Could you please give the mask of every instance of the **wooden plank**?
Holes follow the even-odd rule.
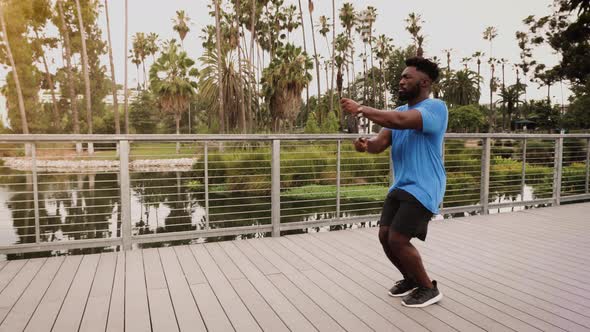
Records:
[[[301,271],[312,269],[311,265],[306,262],[298,256],[292,254],[288,249],[283,246],[273,238],[262,238],[261,241],[265,246],[269,248],[292,266],[298,270]]]
[[[569,305],[562,301],[567,308],[549,302],[542,292],[537,292],[531,291],[532,295],[520,290],[518,284],[511,283],[502,278],[495,276],[494,278],[485,272],[481,272],[474,268],[468,263],[463,263],[448,259],[444,255],[440,255],[440,250],[431,252],[421,246],[418,246],[423,253],[423,257],[430,258],[430,261],[436,261],[436,264],[445,265],[445,270],[452,273],[456,273],[469,278],[480,284],[488,287],[499,293],[516,299],[520,302],[544,310],[546,314],[540,311],[536,311],[545,319],[549,319],[554,324],[563,328],[580,328],[580,324],[590,329],[590,317],[585,317],[581,314],[576,313],[573,309],[582,310],[579,306],[575,308],[573,303]],[[521,285],[524,289],[529,289],[526,283]],[[570,321],[577,323],[574,325],[570,324]],[[557,299],[552,300],[557,302]]]
[[[230,284],[207,251],[203,245],[192,245],[190,248],[203,271],[212,289],[225,311],[233,326],[236,331],[262,331],[258,325]]]
[[[249,245],[248,241],[234,241],[233,243],[237,246],[252,263],[256,265],[261,272],[265,275],[267,275],[279,273],[279,270],[266,259],[262,256],[258,254],[256,250],[250,245]]]
[[[125,331],[151,331],[152,329],[148,301],[142,256],[142,250],[126,251],[125,265],[126,263],[125,286]]]
[[[575,295],[581,297],[586,300],[590,299],[590,291],[579,288],[574,281],[559,276],[548,271],[543,270],[526,265],[527,262],[517,260],[510,256],[502,254],[497,251],[492,251],[491,248],[487,249],[480,245],[474,246],[464,241],[457,241],[457,236],[453,239],[439,231],[435,240],[440,241],[441,246],[446,246],[452,252],[454,252],[466,259],[474,258],[483,259],[492,267],[501,266],[501,269],[496,268],[495,271],[505,272],[506,274],[514,276],[525,277],[530,281],[536,284],[541,283],[556,289],[559,293],[564,292],[568,293],[568,296]]]
[[[125,252],[121,251],[116,253],[116,264],[113,281],[112,290],[109,306],[109,310],[106,329],[107,332],[123,331],[125,324],[125,274]]]
[[[208,283],[198,283],[190,286],[193,296],[202,315],[207,331],[213,332],[222,331],[231,331],[235,330],[212,289]]]
[[[104,253],[100,255],[100,259],[90,293],[86,306],[80,327],[80,331],[105,331],[107,324],[109,309],[117,261],[117,253]]]
[[[143,249],[143,255],[144,267],[151,320],[152,320],[152,327],[153,331],[178,331],[179,328],[176,319],[173,307],[163,269],[160,261],[160,257],[157,248]]]
[[[28,260],[22,268],[0,294],[0,321],[1,323],[23,293],[41,268],[45,264],[46,260],[44,257],[40,259],[34,259]]]
[[[359,303],[354,305],[362,307],[359,309],[351,310],[373,328],[378,329],[385,327],[391,330],[398,330],[427,331],[414,321],[394,310],[392,311],[388,303],[371,294],[365,289],[360,286],[332,268],[324,260],[323,264],[319,264],[315,266],[315,270],[311,269],[306,270],[302,273],[315,283],[320,287],[325,290],[332,288],[336,285],[339,287],[335,292],[341,292],[341,289],[345,289],[348,294],[344,294],[344,302],[353,295],[352,302]],[[266,255],[269,260],[285,273],[285,271],[291,271],[283,265],[287,264],[283,259],[274,253],[260,246],[263,241],[251,241],[252,245],[256,247],[261,254]],[[365,315],[369,322],[358,314],[369,309],[369,313]],[[317,276],[318,271],[324,275]],[[312,272],[314,276],[307,274]],[[326,283],[326,276],[329,280]],[[376,315],[376,318],[369,318]],[[342,299],[339,303],[344,303]],[[338,297],[332,296],[338,300]],[[295,271],[294,267],[290,268]],[[290,256],[294,256],[292,252]]]
[[[99,261],[100,255],[85,255],[73,280],[70,288],[61,308],[54,325],[53,330],[62,332],[73,331],[78,331],[92,285]]]
[[[292,275],[287,275],[288,279],[317,304],[346,330],[359,330],[363,331],[372,329],[368,326],[345,307],[334,299],[302,274],[296,274]],[[303,255],[299,255],[299,253],[308,253],[287,238],[287,237],[275,239],[288,249],[302,258],[306,260],[311,264],[317,264],[320,262],[315,256],[311,255],[307,256]],[[310,263],[316,261],[316,263]]]
[[[247,306],[250,311],[263,331],[290,331],[264,299],[247,279],[232,279],[230,282],[242,300]]]
[[[391,287],[393,282],[391,278],[381,274],[366,264],[366,262],[361,263],[351,259],[350,257],[339,257],[339,261],[330,260],[332,266],[353,279],[357,283],[362,285],[372,293],[390,304],[390,309],[392,312],[399,311],[428,329],[440,331],[456,331],[448,325],[423,310],[416,310],[403,307],[399,304],[395,306],[391,305],[391,300],[387,294],[388,287]],[[292,242],[289,236],[280,242],[296,254],[309,261],[314,261],[318,259],[315,254],[312,254],[306,251],[300,246]],[[321,257],[325,260],[329,258]]]
[[[231,241],[233,242],[224,242],[219,244],[228,255],[244,274],[260,294],[267,302],[290,330],[295,331],[307,331],[314,330],[313,326],[282,294],[263,274],[254,261],[249,260],[250,256],[246,256],[246,254],[238,248],[237,243],[238,242],[250,248],[248,251],[250,255],[260,256],[255,249],[243,241]],[[260,262],[264,261],[264,267],[271,263],[266,260],[256,259],[255,261]]]
[[[194,258],[194,257],[188,246],[178,246],[173,248],[174,249],[182,268],[186,278],[189,285],[201,284],[202,283],[208,283],[200,267]]]
[[[173,248],[167,247],[158,249],[160,255],[161,261],[169,289],[170,295],[174,308],[178,324],[180,331],[206,331],[204,323],[200,315],[199,310],[191,294],[191,290],[180,265]]]
[[[208,243],[203,244],[211,256],[228,280],[244,279],[245,277],[242,273],[231,260],[224,251],[220,249],[217,243]]]
[[[268,278],[281,292],[314,326],[319,331],[344,331],[344,329],[320,307],[308,297],[286,277],[282,274],[268,275]]]
[[[56,258],[48,259],[43,266],[28,286],[25,291],[9,312],[3,322],[0,319],[0,331],[23,331],[31,316],[35,310],[64,260],[64,257],[60,257]]]
[[[440,281],[442,287],[450,281],[459,285],[456,289],[464,292],[468,292],[473,298],[493,306],[497,309],[511,315],[516,318],[521,320],[535,327],[545,331],[561,331],[563,330],[526,311],[526,308],[521,307],[519,303],[514,304],[514,301],[500,299],[494,295],[494,290],[474,283],[470,279],[466,279],[452,273],[448,274],[443,270],[439,269],[438,266],[430,266],[430,264],[435,265],[429,260],[426,265],[430,267],[429,273],[432,278]],[[384,256],[377,256],[373,255],[366,255],[367,259],[379,261],[384,271],[391,270],[391,264]],[[375,246],[373,250],[378,250],[372,237],[363,244],[363,246]],[[366,235],[356,239],[362,241],[367,239]],[[351,232],[353,235],[362,234],[363,230],[358,232]],[[370,265],[378,269],[380,267],[372,264]],[[445,303],[441,301],[441,306]],[[444,288],[441,290],[444,292]]]
[[[260,294],[252,284],[242,273],[218,243],[211,243],[205,246],[212,257],[227,257],[228,259],[224,263],[226,271],[231,275],[237,276],[236,269],[243,278],[237,278],[231,279],[226,275],[236,292],[248,308],[260,326],[265,331],[284,331],[288,329],[271,307]]]
[[[466,267],[471,271],[478,274],[487,276],[491,279],[495,280],[507,286],[514,286],[518,291],[533,294],[539,298],[569,309],[580,314],[590,312],[590,293],[587,293],[583,290],[572,287],[571,292],[564,291],[564,286],[557,282],[549,279],[543,279],[539,281],[537,277],[520,271],[515,268],[511,269],[508,263],[500,257],[495,257],[487,251],[483,251],[474,246],[469,246],[470,251],[465,244],[459,243],[442,239],[440,237],[430,243],[434,243],[439,248],[444,248],[446,254],[445,257]],[[496,259],[483,261],[481,258],[489,257],[491,256]]]
[[[82,260],[83,256],[70,256],[66,257],[57,274],[50,285],[27,325],[25,331],[35,332],[50,331],[54,324],[56,318],[78,269]]]
[[[486,325],[494,326],[494,330],[506,330],[506,327],[492,321],[491,319],[482,317],[481,315],[455,302],[454,309],[460,309],[460,314],[457,313],[448,306],[445,301],[441,301],[438,305],[428,307],[423,310],[456,329],[461,331],[465,331],[482,329],[483,326],[473,324],[472,321],[476,321],[482,322]],[[310,246],[317,245],[317,250],[322,250],[330,256],[334,256],[342,259],[342,255],[349,255],[360,261],[364,260],[359,257],[359,248],[353,247],[353,243],[348,246],[344,245],[356,241],[346,235],[351,235],[352,232],[345,232],[341,234],[336,233],[312,236],[306,239]],[[382,249],[380,247],[378,251],[373,251],[373,255],[377,254],[384,257],[384,254],[378,252]],[[386,291],[390,284],[383,283],[385,289],[382,292]],[[391,271],[392,264],[388,263]],[[316,242],[322,240],[322,242]]]
[[[5,268],[0,271],[0,292],[2,292],[6,286],[11,282],[14,277],[22,268],[26,264],[28,260],[13,260],[6,263]]]

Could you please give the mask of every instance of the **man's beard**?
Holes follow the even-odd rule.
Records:
[[[398,91],[398,94],[400,101],[407,102],[418,97],[420,93],[420,89],[418,85],[415,86],[410,88],[409,88],[404,91]]]

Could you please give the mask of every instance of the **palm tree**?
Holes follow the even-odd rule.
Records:
[[[498,32],[496,27],[490,26],[491,27],[486,27],[486,28],[483,33],[483,39],[489,41],[490,45],[490,54],[489,52],[490,59],[493,55],[492,50],[492,46],[493,40],[498,36]]]
[[[28,124],[25,109],[24,100],[21,87],[16,65],[15,62],[8,38],[8,37],[4,15],[4,4],[0,2],[0,24],[2,28],[3,38],[3,42],[6,50],[6,54],[9,60],[12,70],[13,77],[17,94],[18,103],[21,121],[22,130],[23,134],[29,134]],[[25,148],[27,156],[29,155],[29,149]]]
[[[467,69],[464,69],[453,73],[452,72],[442,80],[441,84],[445,101],[452,107],[467,105],[477,103],[480,97],[479,87],[480,77],[477,73]]]
[[[335,55],[336,50],[335,46],[336,36],[336,11],[335,0],[332,0],[332,22],[333,20],[332,29],[332,49],[331,70],[331,74],[330,97],[330,110],[333,111],[334,109],[334,100],[333,96],[334,90],[335,70],[336,60],[335,61],[336,53]]]
[[[488,62],[490,66],[491,73],[490,82],[490,110],[489,108],[490,116],[490,130],[493,130],[493,126],[495,125],[495,114],[493,106],[494,106],[493,101],[493,93],[496,91],[497,85],[495,78],[495,67],[496,59],[491,57],[488,61]]]
[[[317,51],[315,36],[315,31],[316,30],[312,29],[312,39],[314,51],[314,57],[316,70],[317,84],[317,92],[318,90],[317,96],[319,102],[321,95],[321,84],[319,62]],[[310,18],[312,28],[313,26],[313,17],[314,5],[312,0],[308,0],[308,7]],[[318,107],[317,111],[318,115],[318,121],[321,126],[323,118],[320,110]]]
[[[137,32],[132,39],[132,48],[134,53],[134,57],[139,61],[143,68],[143,89],[147,89],[147,76],[146,71],[145,62],[149,53],[149,43],[148,39],[145,34],[146,33],[141,32]],[[138,80],[139,82],[139,75]]]
[[[129,19],[128,8],[128,0],[125,0],[125,42],[124,57],[125,61],[124,68],[125,75],[124,80],[124,91],[125,95],[124,102],[125,126],[125,133],[129,135],[129,121],[128,102],[129,98],[128,83],[128,60],[127,56],[128,42],[128,23]]]
[[[118,136],[120,133],[120,119],[118,102],[117,93],[117,88],[115,76],[114,60],[113,59],[112,46],[110,28],[110,24],[108,4],[108,0],[104,0],[107,29],[108,47],[110,68],[111,74],[111,78],[112,82],[111,87],[113,98],[113,107],[115,122],[115,131]]]
[[[240,29],[241,25],[240,20],[240,0],[236,0],[235,13],[235,17],[237,32],[237,38],[238,68],[238,77],[242,77],[242,60],[240,42]],[[240,126],[243,134],[245,134],[247,130],[246,118],[245,111],[245,101],[244,97],[242,83],[241,78],[238,82],[238,93],[240,102],[238,106],[240,114]],[[290,9],[294,12],[294,6]]]
[[[181,42],[181,43],[183,47],[183,42],[186,36],[190,30],[189,23],[190,25],[190,19],[186,14],[184,10],[178,10],[180,11],[176,11],[176,17],[172,19],[173,24],[174,22],[173,30],[177,32],[179,35]]]
[[[172,39],[164,47],[160,56],[150,69],[150,86],[155,95],[162,110],[173,114],[176,122],[176,134],[180,134],[180,120],[183,112],[187,110],[192,97],[195,93],[197,86],[197,82],[192,80],[198,76],[198,70],[192,66],[196,63],[187,56],[187,52],[179,50],[176,40]],[[180,144],[178,141],[176,147],[176,152],[180,153]]]
[[[278,132],[280,129],[280,124],[281,120],[285,120],[289,126],[293,125],[301,106],[301,94],[305,86],[312,80],[312,75],[307,71],[313,68],[312,60],[299,48],[291,44],[287,44],[277,50],[276,56],[271,62],[268,67],[264,69],[262,80],[263,94],[269,105],[271,114],[273,121],[273,131]]]
[[[352,3],[347,2],[343,4],[340,10],[339,16],[342,26],[346,31],[348,39],[348,43],[350,55],[349,58],[352,67],[352,82],[350,76],[348,79],[349,85],[352,83],[352,89],[348,88],[350,89],[354,95],[354,82],[355,78],[354,61],[354,47],[353,42],[352,31],[356,24],[356,20],[357,16],[356,12]],[[348,92],[351,93],[351,91]]]
[[[54,43],[52,38],[41,38],[39,34],[39,30],[43,28],[43,25],[38,25],[34,24],[32,28],[35,38],[32,43],[34,47],[38,49],[38,56],[40,57],[44,67],[45,75],[50,92],[52,101],[53,119],[53,125],[56,130],[58,127],[60,118],[55,90],[55,86],[51,75],[49,69],[47,58],[43,47],[48,44],[50,46]]]
[[[371,69],[370,73],[374,73],[373,69],[374,67],[373,41],[373,25],[377,18],[377,12],[376,8],[372,6],[368,6],[365,12],[365,23],[367,27],[368,31],[368,39],[370,51],[370,63]],[[373,102],[373,106],[375,106],[376,98],[376,82],[374,77],[372,77],[372,83],[373,93],[372,98]]]
[[[503,117],[503,129],[505,127],[507,119],[509,124],[510,122],[511,124],[512,116],[518,107],[519,103],[525,102],[519,98],[524,94],[524,87],[518,83],[502,89],[500,93],[499,92],[500,101],[507,106],[504,108]]]
[[[464,69],[467,70],[469,64],[472,59],[471,57],[464,57],[461,59],[461,63],[464,65]]]
[[[482,57],[486,54],[480,51],[476,51],[472,56],[474,58],[476,58],[477,62],[477,73],[478,77],[481,77],[480,71],[481,67],[481,57]],[[478,84],[478,90],[480,93],[480,87]]]
[[[301,0],[298,0],[298,4],[300,15],[300,19],[301,23],[300,25],[302,30],[302,34],[303,42],[304,52],[307,53],[305,27],[301,2]],[[307,85],[306,88],[306,108],[310,107],[309,106],[309,85]]]
[[[63,43],[65,51],[66,72],[68,79],[68,88],[73,120],[73,130],[76,135],[80,133],[79,117],[77,103],[77,96],[74,85],[74,76],[72,70],[72,53],[69,35],[69,31],[66,24],[62,0],[57,0],[58,16],[59,16],[61,33],[64,39]],[[78,155],[82,152],[82,144],[77,142],[76,145],[76,151]]]
[[[129,53],[129,57],[127,58],[131,59],[131,63],[136,65],[137,81],[137,90],[141,90],[142,88],[140,81],[140,75],[139,68],[142,62],[141,63],[141,58],[138,51],[139,50],[131,49]]]
[[[153,59],[153,62],[155,62],[155,56],[159,50],[158,41],[159,35],[155,33],[149,33],[146,38],[146,51],[147,55],[151,55]]]
[[[86,34],[83,21],[80,3],[80,0],[76,0],[76,4],[78,16],[78,20],[81,37],[82,55],[81,53],[82,60],[83,72],[85,87],[85,98],[86,102],[87,116],[88,133],[90,136],[93,132],[92,115],[92,110],[90,84],[89,72],[88,63],[88,56],[86,44]],[[93,143],[88,141],[87,146],[88,154],[90,155],[94,154]]]
[[[328,50],[329,59],[325,61],[325,65],[329,67],[330,59],[332,59],[332,54],[331,54],[329,41],[327,36],[330,31],[330,22],[329,24],[330,19],[324,15],[323,15],[319,17],[319,28],[318,32],[325,38],[327,50]],[[328,67],[326,67],[326,89],[329,89],[329,82]],[[333,102],[331,102],[330,105],[329,112],[333,112]],[[329,96],[332,96],[331,92]]]
[[[227,111],[225,115],[227,120],[226,125],[227,128],[239,128],[241,117],[239,104],[242,103],[240,96],[244,95],[252,99],[256,99],[256,94],[249,90],[253,89],[251,82],[253,78],[250,65],[246,59],[241,62],[242,69],[240,70],[235,68],[236,63],[229,52],[222,53],[221,58],[223,76],[221,82],[219,81],[218,68],[218,56],[215,49],[207,49],[203,56],[199,58],[202,67],[199,77],[199,93],[201,100],[205,103],[204,107],[211,112],[211,118],[218,110],[219,86],[223,87],[222,88],[224,99],[223,103]],[[247,104],[252,105],[253,101]]]
[[[421,24],[425,22],[422,19],[420,14],[415,14],[417,13],[411,12],[405,20],[407,24],[406,29],[412,36],[416,50],[416,56],[423,56],[422,44],[424,40],[424,37],[420,35],[421,30],[422,28]]]
[[[393,39],[386,36],[387,35],[381,34],[383,35],[378,36],[376,41],[375,50],[376,55],[379,62],[379,66],[381,74],[382,80],[381,85],[382,83],[383,92],[384,108],[387,108],[387,86],[385,76],[385,72],[383,66],[385,62],[389,57],[392,51],[392,45]]]
[[[216,43],[218,58],[217,56],[218,68],[218,82],[223,82],[223,73],[222,60],[220,55],[222,54],[221,47],[221,38],[220,5],[220,0],[214,0],[215,13],[216,31],[216,35],[217,43]],[[225,114],[223,92],[223,88],[222,84],[219,84],[219,112],[220,130],[221,134],[225,132]]]

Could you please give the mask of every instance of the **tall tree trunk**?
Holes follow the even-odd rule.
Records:
[[[307,54],[306,40],[306,37],[304,25],[303,11],[302,10],[301,0],[298,0],[299,9],[302,33],[304,50]],[[306,87],[306,108],[308,111],[309,107],[309,84],[307,84]],[[313,30],[313,26],[312,24],[312,28]]]
[[[22,129],[23,134],[29,134],[28,124],[25,110],[25,106],[19,78],[16,65],[14,59],[10,45],[8,40],[8,36],[7,32],[5,18],[4,20],[3,4],[0,4],[0,23],[2,27],[3,37],[3,41],[5,45],[6,51],[7,56],[9,60],[11,66],[16,89]],[[28,148],[26,148],[27,156],[28,154]]]
[[[373,107],[377,106],[376,105],[376,82],[373,67],[374,69],[374,57],[372,43],[372,34],[370,31],[369,36],[370,56],[370,63],[371,67],[369,71],[370,76],[371,74],[372,86],[372,96]]]
[[[330,97],[330,111],[335,113],[334,106],[334,97],[333,99],[334,93],[335,71],[335,51],[336,53],[335,47],[336,31],[335,33],[336,27],[336,17],[335,4],[335,0],[332,0],[332,13],[333,17],[332,34],[332,46],[331,69],[331,74]],[[338,116],[337,111],[335,116]]]
[[[178,136],[180,133],[180,123],[181,115],[178,113],[175,114],[176,133]],[[177,141],[176,144],[176,154],[180,154],[180,142]]]
[[[92,113],[91,106],[92,108],[91,98],[90,81],[88,69],[88,59],[86,43],[86,35],[84,27],[82,15],[81,11],[80,0],[76,0],[76,3],[78,15],[78,20],[81,37],[82,55],[82,61],[83,71],[85,86],[85,94],[87,117],[88,129],[88,133],[90,136],[93,132],[92,119]],[[91,155],[94,153],[93,143],[88,141],[88,154]]]
[[[256,9],[257,4],[256,0],[252,0],[251,17],[251,27],[250,52],[250,56],[251,76],[255,79],[252,79],[251,85],[252,85],[250,90],[249,88],[248,105],[251,105],[252,99],[251,94],[255,92],[256,84],[256,75],[255,73],[256,69],[254,65],[254,48],[256,32]],[[251,115],[253,108],[249,106],[249,111],[248,113],[249,117],[250,131],[254,133],[255,123],[255,115],[253,118]],[[256,101],[258,101],[258,97],[256,95]]]
[[[147,79],[145,63],[145,58],[143,61],[142,59],[143,76],[143,82],[144,80],[143,89],[146,90],[147,88]]]
[[[235,11],[237,31],[238,35],[237,40],[238,44],[237,48],[238,56],[238,73],[239,77],[238,82],[238,93],[240,100],[239,107],[240,125],[242,133],[245,134],[247,133],[246,117],[245,112],[245,105],[242,76],[242,57],[240,43],[240,29],[241,25],[239,20],[240,14],[240,0],[236,0],[236,7]]]
[[[223,73],[222,60],[221,41],[220,18],[220,8],[219,0],[213,0],[215,8],[216,33],[217,45],[217,59],[218,71],[219,105],[219,113],[220,129],[220,133],[225,133],[225,112],[224,107],[223,84]]]
[[[128,11],[128,0],[125,0],[125,42],[124,57],[125,61],[124,68],[124,95],[125,93],[124,102],[125,128],[125,134],[129,134],[129,117],[128,102],[129,98],[128,85],[128,63],[129,61],[127,56],[128,44],[128,22],[129,18]]]
[[[111,39],[110,24],[108,4],[108,0],[104,0],[105,8],[105,12],[107,24],[107,32],[108,44],[109,58],[111,77],[112,82],[111,87],[113,98],[113,107],[115,122],[115,127],[116,135],[120,135],[121,130],[120,129],[120,119],[118,102],[117,95],[117,88],[115,76],[114,59],[113,61],[112,44]]]
[[[61,29],[63,32],[65,53],[66,67],[66,71],[69,83],[68,82],[68,87],[72,111],[73,121],[73,126],[74,134],[80,134],[79,116],[78,112],[77,103],[77,96],[75,90],[74,84],[75,80],[72,71],[72,55],[69,34],[67,27],[63,10],[62,0],[57,0],[59,14],[61,25]],[[76,142],[76,151],[78,155],[82,152],[82,148],[81,143]]]
[[[351,65],[351,70],[352,82],[351,80],[352,86],[351,90],[349,93],[356,98],[356,84],[355,86],[356,76],[355,69],[354,62],[355,64],[354,57],[354,45],[352,41],[352,32],[350,29],[348,33],[349,35],[349,39],[351,42],[351,47],[350,51],[351,59],[350,57]]]
[[[312,39],[314,51],[314,55],[316,67],[317,83],[317,92],[318,92],[317,96],[318,106],[317,111],[319,124],[321,125],[323,121],[323,118],[321,110],[319,106],[321,99],[321,83],[320,85],[321,80],[320,75],[319,62],[316,45],[315,32],[313,28],[313,5],[311,1],[307,4],[310,5],[308,9],[309,9],[309,13],[310,21],[312,29]]]
[[[490,114],[490,132],[494,132],[495,120],[495,115],[493,107],[493,94],[494,74],[494,66],[492,63],[491,68],[490,91],[490,110],[489,108]]]
[[[58,130],[59,120],[59,113],[53,80],[50,74],[47,60],[44,52],[42,52],[42,59],[44,67],[46,78],[49,85],[50,92],[52,100],[53,120],[53,127]],[[39,40],[39,35],[37,30],[34,31],[37,40]]]

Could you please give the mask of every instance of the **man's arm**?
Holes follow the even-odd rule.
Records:
[[[384,127],[394,129],[409,129],[422,130],[422,116],[420,112],[414,109],[403,112],[387,111],[378,110],[367,106],[362,106],[350,99],[343,98],[341,101],[341,105],[344,110],[345,111],[353,115],[357,115],[361,114],[368,119]]]
[[[376,137],[370,139],[362,138],[357,139],[354,143],[355,148],[359,152],[366,152],[374,154],[380,153],[384,151],[391,145],[392,136],[391,129],[383,128]]]

